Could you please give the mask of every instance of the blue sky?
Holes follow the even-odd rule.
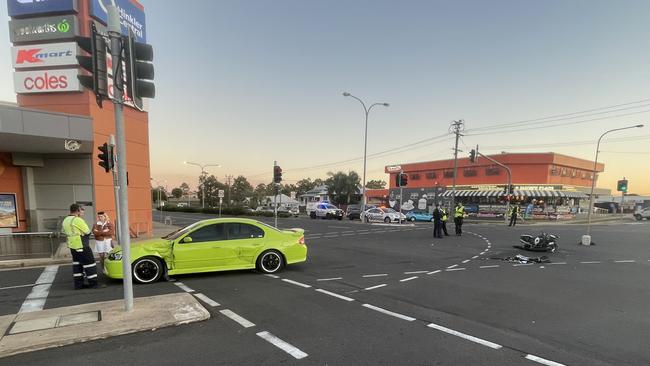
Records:
[[[475,128],[599,108],[647,99],[650,74],[650,29],[647,25],[650,3],[646,1],[300,1],[197,1],[177,2],[145,0],[148,39],[155,49],[157,98],[150,103],[152,175],[174,186],[182,181],[195,182],[198,168],[181,165],[182,160],[217,163],[224,166],[210,171],[222,179],[227,174],[251,176],[253,182],[270,181],[272,161],[278,159],[287,180],[324,176],[328,170],[362,170],[361,159],[310,170],[295,169],[362,157],[363,151],[363,111],[359,103],[340,94],[346,90],[369,102],[389,102],[391,107],[374,109],[370,117],[368,153],[404,146],[408,148],[369,161],[369,178],[385,178],[382,167],[387,164],[450,158],[452,141],[445,140],[408,147],[414,142],[446,133],[451,120],[464,118],[468,130],[461,146],[485,145],[483,152],[555,151],[592,160],[598,135],[609,128],[647,122],[650,112],[617,117],[621,114],[650,110],[650,101],[590,112],[587,117],[528,124],[514,132],[490,129],[480,131],[495,134],[470,136]],[[615,181],[626,175],[632,192],[650,193],[650,173],[646,173],[650,154],[650,126],[611,135],[617,138],[640,136],[645,138],[605,143],[601,157],[607,168],[598,185],[612,188]],[[0,71],[5,82],[0,85],[0,100],[13,100],[7,27],[0,27],[0,38],[7,46],[0,50]],[[595,118],[605,119],[575,124],[567,123]],[[565,143],[561,146],[540,146],[553,143]],[[0,13],[6,19],[6,7]]]

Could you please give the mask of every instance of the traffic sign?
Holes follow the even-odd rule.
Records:
[[[218,192],[218,197],[220,198],[224,198],[225,196],[225,191],[221,189],[219,189]]]

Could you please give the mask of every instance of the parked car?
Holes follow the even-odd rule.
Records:
[[[423,211],[411,211],[407,213],[406,212],[405,218],[406,216],[406,220],[413,222],[418,221],[433,221],[433,215],[427,212]]]
[[[312,212],[311,210],[310,217],[313,219],[320,218],[331,219],[335,219],[342,220],[343,216],[343,211],[337,207],[329,203],[320,203]]]
[[[300,212],[298,207],[293,207],[289,208],[289,213],[294,217],[298,217],[300,213]]]
[[[346,216],[346,217],[350,219],[350,220],[361,219],[361,205],[359,204],[352,204],[347,207]],[[366,205],[365,208],[366,210],[377,207],[375,205]]]
[[[275,212],[274,208],[269,206],[258,206],[255,211],[258,212]]]
[[[650,220],[650,208],[647,208],[643,209],[634,214],[634,217],[639,221],[643,220],[645,218],[646,220]]]
[[[362,216],[365,222],[383,222],[387,223],[405,221],[407,217],[403,214],[398,212],[393,209],[389,208],[372,208],[363,212]]]
[[[188,203],[186,202],[180,202],[175,206],[180,207],[188,207]]]
[[[280,230],[256,220],[238,218],[204,219],[160,238],[131,243],[131,258],[122,258],[122,249],[118,246],[110,252],[104,264],[104,272],[110,279],[123,279],[122,260],[128,260],[131,266],[134,281],[142,283],[153,283],[160,279],[165,273],[169,275],[255,268],[264,273],[272,273],[280,271],[285,265],[306,261],[307,255],[303,229]]]

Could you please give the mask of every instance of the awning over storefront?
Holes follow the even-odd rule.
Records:
[[[566,198],[585,198],[589,197],[585,193],[573,191],[538,190],[514,190],[513,195],[518,196],[537,198],[555,197]],[[500,197],[505,195],[504,190],[456,190],[456,197]],[[453,193],[450,189],[441,194],[442,197],[451,197]]]

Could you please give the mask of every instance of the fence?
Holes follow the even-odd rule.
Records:
[[[22,259],[29,258],[42,258],[53,257],[62,239],[58,233],[54,232],[30,232],[28,233],[22,233],[0,234],[0,260]]]

